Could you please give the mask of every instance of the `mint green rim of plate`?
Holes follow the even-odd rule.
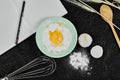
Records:
[[[61,17],[49,17],[51,18],[47,18],[41,22],[36,33],[36,43],[38,47],[41,51],[41,52],[47,56],[54,58],[60,58],[66,56],[71,53],[74,49],[77,43],[77,32],[74,26],[70,21],[65,18]],[[68,49],[65,50],[58,53],[55,53],[47,51],[47,50],[43,43],[42,42],[42,33],[46,27],[50,24],[52,24],[53,23],[61,23],[71,31],[72,36],[72,40],[70,46],[69,45]]]

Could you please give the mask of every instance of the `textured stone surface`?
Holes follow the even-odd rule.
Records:
[[[70,20],[76,27],[79,36],[82,33],[87,33],[91,35],[93,39],[93,42],[91,46],[87,48],[84,49],[77,44],[75,49],[73,50],[75,51],[86,50],[90,59],[90,65],[92,66],[92,70],[89,72],[91,73],[90,75],[84,74],[78,70],[74,70],[69,64],[69,55],[63,58],[57,59],[55,59],[57,66],[55,73],[53,75],[36,79],[27,79],[30,80],[120,80],[120,50],[113,36],[113,34],[108,24],[99,16],[93,13],[88,12],[78,7],[65,2],[64,0],[61,0],[68,11],[68,15],[67,13],[64,17]],[[33,35],[24,41],[20,44],[8,51],[0,57],[0,75],[1,77],[4,76],[26,64],[27,63],[37,57],[43,55],[37,47],[35,41],[35,34],[33,34]],[[103,47],[104,53],[103,57],[99,59],[95,59],[91,56],[90,55],[90,49],[95,45],[100,45]],[[120,11],[116,10],[117,9],[112,8],[114,12],[114,19],[113,21],[116,25],[120,27]],[[89,4],[92,6],[98,11],[101,4]],[[116,29],[119,36],[120,38],[120,31],[119,31]]]

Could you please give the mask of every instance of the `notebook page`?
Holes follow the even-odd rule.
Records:
[[[67,13],[67,12],[59,0],[26,0],[26,4],[23,18],[22,25],[20,30],[19,43],[26,39],[27,38],[31,35],[36,32],[36,28],[37,29],[39,24],[41,21],[42,20],[47,17],[54,16],[62,16]],[[1,46],[0,44],[0,55],[2,54],[13,47],[16,46],[15,43],[17,32],[19,20],[21,10],[22,6],[22,1],[24,0],[0,0],[0,11],[1,9],[0,21],[3,21],[0,24],[0,38],[1,36],[0,42]]]

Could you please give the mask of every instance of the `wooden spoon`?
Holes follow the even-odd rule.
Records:
[[[113,23],[112,25],[113,15],[112,9],[108,6],[106,5],[102,5],[100,8],[100,12],[101,16],[109,25],[112,31],[117,43],[120,49],[120,40],[117,34],[115,29],[114,28]]]

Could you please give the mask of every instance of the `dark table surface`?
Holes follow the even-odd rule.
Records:
[[[87,48],[83,48],[79,46],[79,44],[78,43],[73,51],[78,51],[82,49],[87,51],[90,59],[90,65],[92,66],[92,70],[90,71],[90,75],[84,74],[78,70],[73,69],[69,63],[69,55],[65,57],[57,59],[55,59],[57,66],[56,70],[52,75],[35,79],[28,79],[31,80],[120,80],[120,49],[119,49],[112,32],[109,26],[101,17],[96,14],[88,12],[78,7],[66,2],[63,0],[61,0],[68,12],[69,13],[62,17],[64,17],[70,20],[75,26],[79,35],[82,33],[87,33],[91,35],[93,39],[93,42],[91,46]],[[5,53],[1,56],[0,57],[0,77],[2,77],[14,71],[32,60],[39,56],[43,55],[38,48],[35,41],[35,34],[33,34],[33,35],[15,47]],[[94,45],[99,45],[103,47],[104,53],[102,57],[98,59],[96,59],[89,55],[90,50]],[[114,17],[113,21],[116,25],[120,27],[120,11],[112,7],[114,13]],[[95,4],[91,3],[90,5],[99,11],[100,5],[102,4]],[[120,38],[120,31],[116,30]]]

